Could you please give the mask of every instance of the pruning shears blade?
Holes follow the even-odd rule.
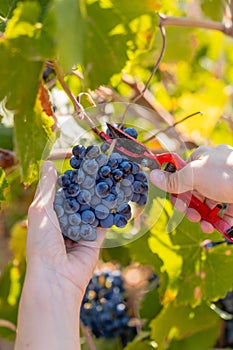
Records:
[[[147,154],[151,154],[151,153],[147,147],[143,144],[126,133],[122,130],[109,123],[106,123],[111,134],[114,139],[118,139],[118,144],[120,144],[123,148],[125,144],[126,146],[128,149],[130,144],[131,151],[137,155],[144,156],[144,158]],[[129,142],[128,147],[127,146],[127,142],[124,142],[124,140],[130,141]]]

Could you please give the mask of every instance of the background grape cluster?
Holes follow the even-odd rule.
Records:
[[[120,270],[114,270],[110,271],[95,272],[86,290],[81,309],[81,320],[85,326],[89,327],[96,338],[104,337],[105,338],[111,338],[120,337],[123,347],[136,336],[136,327],[129,324],[131,318],[127,308],[123,278]]]
[[[73,155],[70,159],[70,164],[73,169],[67,171],[58,178],[59,189],[55,196],[54,206],[63,235],[75,241],[82,240],[95,240],[97,234],[96,227],[109,228],[114,225],[119,228],[125,227],[132,214],[131,207],[129,202],[134,202],[141,206],[147,204],[148,194],[148,184],[147,175],[141,171],[139,164],[129,159],[124,155],[117,152],[113,152],[109,155],[105,152],[108,152],[109,144],[103,143],[100,147],[93,145],[86,148],[82,145],[75,145],[72,150]],[[133,137],[137,138],[137,131],[132,128],[126,128],[124,131],[128,133]]]

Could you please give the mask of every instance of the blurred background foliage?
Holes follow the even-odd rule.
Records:
[[[184,156],[200,145],[215,145],[226,143],[233,146],[233,55],[232,2],[227,0],[117,0],[34,0],[28,1],[0,0],[0,196],[1,204],[0,223],[0,337],[14,340],[17,321],[18,304],[25,272],[25,245],[27,226],[27,211],[34,194],[41,162],[50,156],[53,160],[52,147],[60,132],[60,121],[74,113],[74,107],[64,96],[64,84],[75,97],[87,90],[97,104],[113,102],[130,102],[141,92],[149,78],[162,49],[165,39],[165,53],[144,95],[136,102],[154,111],[162,126],[170,125],[195,111],[202,111],[204,115],[197,115],[176,126],[176,130],[188,150]],[[155,196],[150,214],[151,218],[163,209],[158,221],[143,237],[125,246],[102,249],[101,258],[104,262],[112,261],[125,267],[133,263],[150,266],[161,281],[154,291],[149,291],[143,298],[138,318],[143,319],[142,329],[133,342],[127,345],[127,350],[170,349],[205,350],[215,346],[224,347],[228,346],[222,312],[215,303],[232,290],[232,246],[224,243],[207,250],[203,244],[206,238],[197,224],[191,224],[185,219],[177,226],[177,214],[167,199],[161,205],[161,193]],[[207,237],[213,241],[222,241],[220,234],[216,232]],[[109,345],[105,342],[96,342],[96,348],[107,349]],[[13,348],[13,343],[0,344],[0,349]],[[110,343],[112,349],[119,349],[119,343]],[[167,234],[167,224],[176,228]],[[86,129],[85,121],[80,122],[81,131]],[[89,102],[82,98],[84,107],[89,106]],[[167,33],[161,37],[161,25]]]

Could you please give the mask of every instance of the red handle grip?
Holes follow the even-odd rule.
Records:
[[[187,206],[196,210],[200,214],[202,219],[212,224],[214,228],[224,235],[227,239],[233,242],[233,226],[232,226],[221,218],[218,214],[222,207],[218,205],[212,209],[211,209],[197,198],[189,191],[188,192],[177,194],[173,194],[173,196],[177,197],[186,203]],[[164,153],[162,154],[156,155],[156,159],[159,164],[162,165],[165,163],[170,163],[174,166],[177,171],[184,167],[187,163],[175,153]]]

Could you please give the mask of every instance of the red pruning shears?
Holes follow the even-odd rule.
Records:
[[[121,153],[127,155],[131,159],[140,163],[142,159],[146,159],[148,162],[148,167],[151,169],[159,168],[166,164],[165,171],[174,172],[183,168],[187,163],[175,153],[168,153],[154,154],[142,143],[127,134],[122,130],[109,123],[106,123],[113,138],[110,137],[102,131],[100,134],[101,138],[110,143],[115,142],[115,148]],[[188,192],[177,194],[173,194],[173,196],[177,197],[186,203],[187,206],[196,210],[200,214],[202,219],[212,224],[215,229],[216,229],[225,236],[227,240],[233,242],[233,226],[231,226],[218,215],[222,208],[222,205],[217,205],[212,210],[198,199],[189,191]]]

